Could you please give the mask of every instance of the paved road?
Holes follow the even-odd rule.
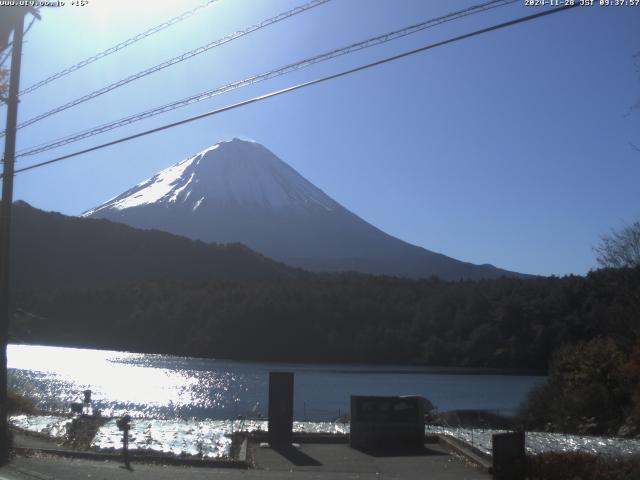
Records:
[[[132,463],[132,470],[127,470],[119,462],[74,459],[37,455],[26,457],[17,457],[7,466],[0,470],[0,480],[119,480],[123,479],[130,480],[218,479],[225,480],[280,479],[311,480],[342,479],[387,480],[414,480],[428,478],[434,480],[489,480],[490,476],[469,464],[459,457],[451,455],[440,446],[432,446],[421,455],[409,456],[373,456],[356,451],[343,444],[303,444],[300,449],[281,451],[256,447],[252,450],[257,467],[251,470],[166,466]]]

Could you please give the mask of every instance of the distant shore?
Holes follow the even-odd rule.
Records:
[[[40,343],[10,340],[10,345],[45,346],[118,352],[138,354],[169,356],[180,358],[188,358],[227,361],[249,364],[270,364],[278,366],[292,365],[310,367],[317,367],[324,371],[333,371],[330,367],[339,365],[342,367],[336,372],[345,373],[374,374],[384,373],[407,374],[423,373],[434,374],[461,375],[502,375],[525,376],[547,376],[547,370],[529,369],[482,367],[435,366],[413,363],[406,364],[388,363],[354,363],[332,362],[306,362],[282,360],[259,360],[236,357],[211,357],[164,351],[136,351],[112,347],[81,344],[73,342]]]

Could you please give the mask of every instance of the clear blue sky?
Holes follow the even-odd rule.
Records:
[[[14,195],[40,208],[74,215],[99,204],[166,167],[218,141],[236,136],[257,140],[346,207],[382,230],[407,241],[462,260],[536,274],[583,274],[596,267],[593,247],[609,229],[640,219],[640,154],[629,143],[640,145],[640,110],[629,110],[640,98],[640,74],[632,56],[640,50],[640,7],[595,7],[576,9],[450,45],[344,78],[17,176]],[[233,42],[19,131],[18,148],[26,147],[237,80],[309,56],[476,3],[481,1],[373,0],[337,0]],[[90,0],[85,7],[73,7],[68,0],[65,8],[45,10],[25,39],[22,82],[23,87],[205,1],[161,1]],[[111,82],[300,4],[305,0],[226,0],[187,20],[21,99],[20,120],[24,120]],[[539,10],[523,5],[525,1],[438,27],[377,47],[240,90],[20,162],[22,166],[356,65]]]

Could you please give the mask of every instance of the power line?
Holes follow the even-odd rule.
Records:
[[[0,61],[0,67],[2,67],[6,61],[12,54],[12,46],[8,44],[7,51],[3,57]]]
[[[12,46],[13,42],[9,42],[7,46],[7,51],[5,55],[0,62],[0,68],[12,54]],[[23,34],[23,38],[27,34],[32,27],[35,21],[40,18],[33,16],[30,23],[29,24],[25,30]]]
[[[384,43],[451,21],[513,3],[520,0],[493,0],[488,2],[434,18],[371,38],[290,64],[207,91],[133,115],[48,142],[21,150],[16,157],[30,156],[91,137],[126,125],[202,101],[227,92],[233,90],[284,75],[330,59]]]
[[[310,2],[302,5],[265,20],[259,23],[238,31],[166,61],[99,89],[18,124],[17,128],[20,129],[30,125],[48,117],[93,99],[115,89],[168,67],[184,61],[209,50],[291,17],[326,3],[331,0],[313,0]]]
[[[476,36],[512,26],[577,7],[579,4],[572,4],[526,16],[488,27],[425,46],[334,74],[292,86],[220,108],[175,122],[131,135],[46,161],[14,170],[18,173],[38,168],[91,152],[178,126],[264,100],[297,90],[362,71],[435,48]]]
[[[199,11],[207,8],[221,0],[209,0],[209,1],[181,14],[130,38],[118,44],[87,58],[67,68],[52,75],[21,91],[19,96],[23,96],[42,87],[43,86],[53,81],[63,77],[109,55],[125,48],[145,38],[161,31],[194,15]]]

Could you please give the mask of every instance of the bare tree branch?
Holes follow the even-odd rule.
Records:
[[[609,268],[640,267],[640,222],[635,222],[617,231],[612,231],[611,234],[603,236],[600,244],[594,250],[598,253],[597,261],[600,266],[604,268]]]

